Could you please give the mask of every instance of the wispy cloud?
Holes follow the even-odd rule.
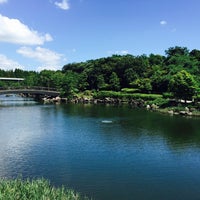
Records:
[[[161,20],[160,23],[161,26],[163,26],[167,25],[167,21],[163,20]]]
[[[62,0],[61,2],[57,2],[56,0],[55,4],[57,7],[63,10],[68,10],[70,7],[68,0]]]
[[[127,50],[122,50],[118,51],[108,51],[108,54],[114,55],[112,54],[125,55],[129,53],[129,51]]]
[[[0,54],[0,68],[4,70],[9,70],[18,68],[19,69],[24,69],[24,67],[17,62],[10,59],[6,56],[2,54]]]
[[[43,42],[48,42],[53,40],[50,34],[46,33],[47,34],[41,34],[34,30],[32,30],[26,25],[21,22],[17,19],[15,19],[9,18],[0,14],[0,42],[5,42],[17,44],[26,45],[41,45],[45,43]]]
[[[0,4],[7,3],[9,1],[7,0],[0,0]]]
[[[62,54],[60,54],[45,48],[42,48],[38,46],[34,49],[33,49],[29,47],[22,47],[17,50],[17,52],[25,57],[34,59],[39,62],[40,62],[42,67],[39,68],[39,70],[44,69],[52,69],[56,70],[56,69],[60,68],[61,61],[64,59]]]

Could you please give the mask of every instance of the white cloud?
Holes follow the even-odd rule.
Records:
[[[0,0],[0,4],[7,3],[7,0]]]
[[[0,13],[0,42],[5,42],[17,44],[26,45],[41,45],[45,43],[43,42],[48,42],[53,40],[50,34],[46,33],[47,34],[41,34],[34,30],[31,30],[29,27],[22,23],[17,19],[12,19],[5,16],[2,16]]]
[[[34,49],[33,49],[29,47],[22,47],[17,50],[17,52],[25,57],[31,58],[36,60],[37,61],[41,63],[42,67],[39,68],[39,70],[44,69],[53,69],[55,70],[61,67],[60,64],[63,59],[63,55],[50,50],[45,48],[42,48],[38,46]]]
[[[129,51],[127,50],[121,50],[119,51],[108,51],[108,54],[114,54],[121,55],[125,55],[129,53]]]
[[[56,0],[55,5],[59,8],[64,10],[68,10],[70,8],[68,0],[62,0],[62,2],[57,2]]]
[[[160,20],[160,25],[164,26],[167,25],[167,21],[163,20],[161,22]]]
[[[16,69],[16,68],[20,69],[24,69],[24,67],[17,62],[10,59],[5,56],[6,55],[0,54],[0,69],[7,70]]]
[[[123,50],[118,53],[124,55],[129,53],[128,50]]]

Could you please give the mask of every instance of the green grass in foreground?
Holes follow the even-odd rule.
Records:
[[[85,200],[89,198],[83,197],[82,197],[77,193],[71,190],[67,190],[67,189],[63,187],[59,188],[52,187],[48,181],[44,179],[30,180],[29,179],[25,180],[19,178],[12,180],[0,179],[0,200]]]

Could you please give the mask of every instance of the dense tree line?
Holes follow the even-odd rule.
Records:
[[[0,83],[0,87],[4,87],[9,85],[18,84],[33,86],[40,86],[58,88],[64,96],[72,95],[75,93],[82,92],[88,90],[105,91],[120,91],[124,88],[132,88],[132,92],[162,94],[168,92],[173,93],[175,97],[180,98],[188,99],[195,95],[200,87],[200,50],[195,49],[190,51],[185,47],[177,47],[172,47],[165,51],[166,56],[151,54],[149,56],[145,55],[136,56],[130,55],[114,55],[110,57],[102,58],[93,60],[89,60],[85,62],[65,64],[62,69],[63,70],[57,71],[44,70],[40,72],[28,71],[17,69],[9,71],[0,70],[0,77],[21,77],[25,78],[25,81],[21,83],[10,83],[2,81]]]

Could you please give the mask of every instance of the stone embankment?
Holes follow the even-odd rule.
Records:
[[[86,103],[97,104],[128,104],[133,106],[134,107],[145,108],[145,101],[141,99],[137,100],[131,99],[133,100],[125,100],[117,98],[106,98],[102,99],[90,98],[74,98],[70,99],[66,98],[54,97],[56,98],[44,98],[41,100],[45,103],[81,103],[88,104]]]
[[[192,110],[187,107],[185,107],[185,110],[177,111],[170,110],[167,112],[171,115],[181,115],[188,116],[192,116],[193,114]]]
[[[131,105],[131,107],[136,108],[146,108],[147,110],[160,112],[163,113],[173,115],[192,116],[200,116],[200,112],[193,108],[183,107],[183,108],[178,110],[173,108],[168,107],[163,109],[156,105],[155,104],[149,105],[146,104],[145,100],[140,99],[122,100],[124,99],[114,98],[109,98],[109,97],[102,99],[91,98],[83,97],[79,97],[81,98],[76,97],[71,99],[58,97],[54,97],[56,98],[44,98],[41,100],[45,103],[76,103],[89,104],[87,103],[94,104],[111,104],[115,105],[126,104]]]

